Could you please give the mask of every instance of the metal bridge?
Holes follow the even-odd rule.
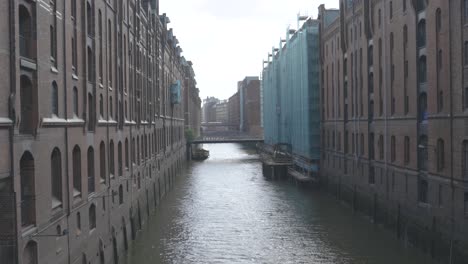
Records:
[[[264,141],[263,137],[259,137],[253,136],[247,134],[239,133],[232,133],[227,132],[221,133],[217,132],[219,133],[211,133],[207,135],[206,134],[202,136],[191,141],[190,144],[212,144],[235,143],[263,143]]]

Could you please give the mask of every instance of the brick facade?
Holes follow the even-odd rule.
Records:
[[[169,18],[164,14],[160,16],[158,0],[35,1],[25,0],[6,0],[0,2],[0,35],[0,78],[0,200],[2,204],[0,216],[0,258],[7,263],[107,263],[123,254],[131,240],[171,186],[174,178],[184,165],[185,155],[184,120],[184,104],[172,104],[178,95],[195,97],[190,99],[199,104],[198,92],[184,93],[184,89],[195,89],[184,85],[185,78],[193,79],[194,75],[187,74],[187,66],[172,30],[168,28]],[[178,93],[177,80],[183,81]],[[195,117],[201,116],[199,112],[190,114]],[[196,106],[189,111],[200,111]]]

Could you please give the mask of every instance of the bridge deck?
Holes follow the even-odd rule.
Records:
[[[191,142],[191,144],[214,144],[233,143],[261,143],[265,140],[262,139],[254,138],[241,139],[229,138],[205,138],[201,139],[196,139]]]

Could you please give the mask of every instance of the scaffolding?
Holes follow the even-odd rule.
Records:
[[[292,154],[304,158],[317,164],[320,157],[320,117],[319,98],[320,94],[319,83],[319,26],[318,21],[309,18],[298,31],[288,29],[287,37],[284,46],[282,41],[279,49],[273,49],[268,65],[263,71],[263,116],[265,143],[269,145],[274,145],[280,143],[286,143],[291,145]],[[316,165],[313,170],[319,170]]]

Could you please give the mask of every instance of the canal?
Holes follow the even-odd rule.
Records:
[[[183,175],[178,177],[174,184],[174,189],[169,192],[132,245],[124,262],[128,264],[179,263],[355,263],[430,263],[428,258],[415,249],[407,249],[389,232],[370,223],[367,218],[355,214],[328,194],[315,190],[305,190],[287,182],[268,181],[261,175],[261,165],[255,152],[236,144],[204,145],[211,151],[211,157],[204,162],[191,164]]]

